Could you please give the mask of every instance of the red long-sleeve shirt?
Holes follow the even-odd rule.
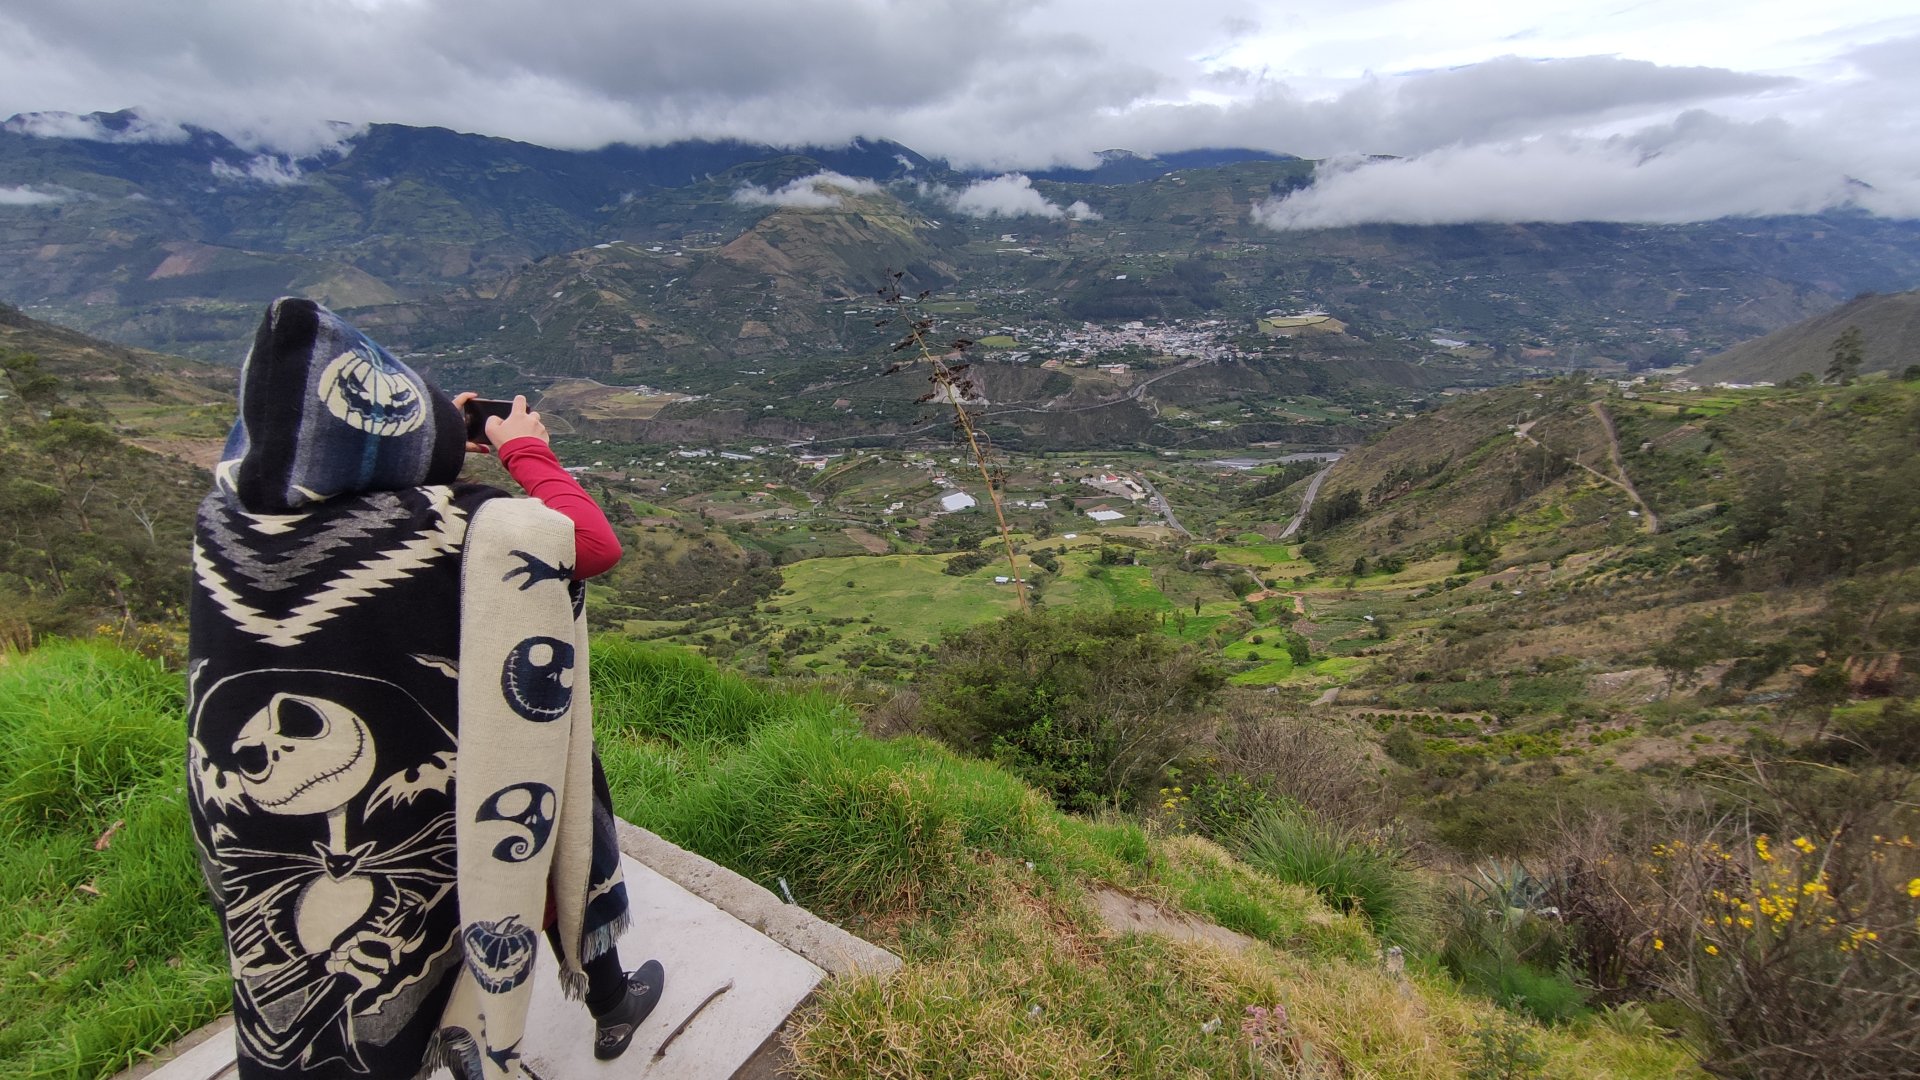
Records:
[[[611,569],[623,555],[622,548],[602,510],[572,475],[563,468],[547,443],[536,437],[521,437],[508,442],[498,450],[500,461],[512,477],[529,495],[573,521],[576,535],[576,563],[573,574],[575,580],[584,580]]]

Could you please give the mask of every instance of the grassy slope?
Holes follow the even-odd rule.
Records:
[[[1377,965],[1375,940],[1361,921],[1333,913],[1302,889],[1259,875],[1202,840],[1149,835],[1133,823],[1069,818],[1001,771],[918,739],[868,739],[845,707],[827,696],[770,692],[683,654],[605,640],[596,647],[595,687],[602,750],[622,814],[765,884],[784,876],[801,901],[902,954],[908,967],[891,981],[847,980],[830,985],[801,1016],[794,1042],[804,1076],[1268,1076],[1273,1064],[1237,1028],[1247,1006],[1285,1004],[1297,1034],[1356,1076],[1462,1076],[1479,1030],[1498,1014],[1416,963],[1404,988]],[[181,683],[155,665],[110,647],[57,645],[0,664],[0,737],[16,765],[0,790],[0,982],[0,1075],[103,1077],[222,1009],[227,994],[217,930],[202,898],[180,801]],[[1104,931],[1090,910],[1090,890],[1109,884],[1212,919],[1261,941],[1245,955]],[[1556,1077],[1691,1075],[1677,1048],[1588,1027],[1533,1031]],[[93,840],[116,819],[127,822],[103,852]]]
[[[1848,327],[1859,327],[1865,348],[1863,371],[1899,370],[1920,359],[1911,343],[1920,338],[1920,290],[1890,295],[1864,294],[1833,310],[1738,345],[1705,360],[1687,373],[1689,378],[1704,384],[1722,381],[1784,381],[1802,372],[1823,376],[1831,359],[1829,348]]]

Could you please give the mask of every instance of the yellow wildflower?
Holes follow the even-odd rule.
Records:
[[[1916,877],[1908,882],[1906,891],[1910,898],[1920,899],[1920,877]]]
[[[1653,941],[1653,950],[1660,951],[1664,950],[1664,941],[1660,938],[1656,937]]]
[[[1708,944],[1704,947],[1706,953],[1709,955],[1718,955],[1719,953],[1718,947],[1712,944]]]
[[[1773,857],[1769,849],[1768,838],[1764,835],[1755,837],[1754,844],[1756,855],[1764,862],[1771,862]]]
[[[1797,837],[1792,841],[1792,845],[1804,854],[1810,854],[1816,850],[1816,846],[1807,838],[1803,836]]]

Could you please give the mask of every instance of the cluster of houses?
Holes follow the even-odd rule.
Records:
[[[1045,325],[1023,332],[1003,331],[1055,352],[1079,352],[1089,355],[1132,348],[1143,349],[1156,355],[1221,360],[1247,359],[1254,356],[1233,346],[1230,339],[1242,329],[1239,323],[1226,320],[1203,320],[1160,326],[1132,321],[1113,326],[1101,326],[1087,322],[1077,329],[1063,329]],[[1124,374],[1128,369],[1126,364],[1101,364],[1100,369],[1111,374]],[[1060,366],[1051,360],[1046,366]]]

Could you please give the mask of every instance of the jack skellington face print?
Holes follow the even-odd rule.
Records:
[[[391,682],[334,671],[269,669],[230,676],[196,693],[191,722],[190,786],[209,835],[203,838],[227,925],[236,979],[240,1036],[254,1058],[282,1068],[306,1068],[336,1060],[363,1072],[358,1044],[381,1022],[380,1007],[431,975],[457,921],[452,796],[454,737],[414,697]]]
[[[575,650],[572,643],[548,636],[534,636],[524,640],[512,650],[502,667],[502,694],[509,705],[524,718],[537,722],[550,722],[566,715],[572,703]]]

